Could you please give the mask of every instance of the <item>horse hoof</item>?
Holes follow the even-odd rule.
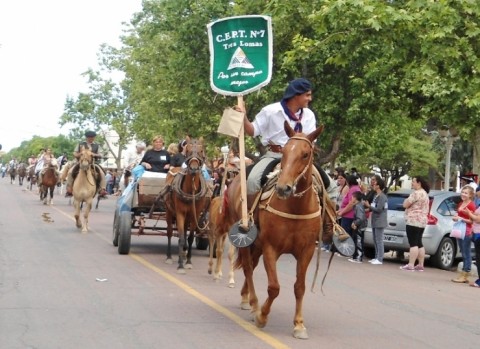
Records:
[[[298,329],[294,329],[293,333],[293,337],[299,339],[307,339],[309,338],[308,335],[306,328],[300,328]]]
[[[191,264],[186,264],[185,267],[185,269],[189,269],[189,270],[193,269],[193,265]]]
[[[171,258],[167,258],[165,262],[165,264],[171,264],[169,265],[173,264],[173,260]]]
[[[235,288],[235,283],[234,282],[230,282],[228,286],[230,288]]]
[[[177,268],[177,273],[180,274],[186,274],[186,270],[183,268],[179,268],[178,270]]]
[[[250,304],[246,302],[242,302],[241,305],[241,309],[244,310],[250,310],[251,308]]]
[[[259,316],[257,316],[259,315],[255,316],[255,325],[259,328],[264,328],[267,322],[267,319],[264,320],[266,321],[261,321],[259,320]]]

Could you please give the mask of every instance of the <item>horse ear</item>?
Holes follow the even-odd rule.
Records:
[[[295,132],[290,125],[288,121],[285,120],[284,123],[284,128],[286,133],[289,138],[293,137],[295,133]]]
[[[307,140],[308,139],[312,142],[322,133],[324,129],[324,125],[320,125],[319,127],[307,136]]]

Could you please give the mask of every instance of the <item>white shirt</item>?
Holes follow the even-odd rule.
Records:
[[[135,149],[134,151],[128,152],[126,154],[124,158],[124,165],[126,169],[132,169],[137,165],[138,165],[143,157],[145,152],[143,150],[139,155]]]
[[[261,141],[263,145],[268,145],[269,142],[284,147],[289,138],[284,131],[284,120],[288,121],[291,127],[295,127],[296,122],[292,120],[286,115],[280,102],[278,102],[266,106],[257,114],[254,121],[252,122],[254,130],[254,137],[261,136]],[[301,123],[303,128],[302,132],[306,134],[313,132],[316,128],[316,121],[314,113],[308,108],[303,108],[303,113]],[[296,114],[298,117],[299,113]]]

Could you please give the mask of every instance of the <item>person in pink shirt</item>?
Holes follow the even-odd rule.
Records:
[[[347,175],[346,179],[349,189],[347,193],[344,197],[340,206],[340,208],[337,212],[337,216],[341,217],[341,227],[352,237],[353,231],[351,226],[354,220],[354,209],[355,203],[352,197],[354,192],[362,192],[358,184],[357,177],[353,175]]]

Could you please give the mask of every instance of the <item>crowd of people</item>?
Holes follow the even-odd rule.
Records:
[[[378,175],[371,176],[369,185],[362,183],[355,167],[348,172],[343,168],[336,168],[331,178],[322,168],[317,167],[327,192],[336,191],[336,212],[338,223],[353,239],[355,246],[354,255],[347,260],[353,263],[362,263],[364,259],[364,236],[368,220],[371,225],[375,250],[375,257],[369,261],[373,265],[382,265],[384,253],[384,231],[388,223],[387,218],[388,202],[386,193],[388,189],[383,178]],[[260,189],[260,181],[264,171],[282,157],[282,150],[288,139],[283,126],[286,120],[295,131],[300,131],[308,134],[316,129],[316,118],[313,112],[308,106],[312,99],[312,85],[307,79],[301,78],[290,81],[281,101],[265,106],[251,122],[247,117],[245,105],[236,106],[237,110],[244,113],[244,128],[247,135],[260,138],[262,143],[268,150],[252,168],[247,179],[247,192],[249,197],[254,196]],[[120,194],[132,179],[132,171],[140,165],[145,171],[167,173],[171,167],[183,167],[186,157],[186,139],[171,143],[166,149],[163,137],[156,135],[152,140],[148,149],[143,141],[137,142],[134,151],[125,153],[121,179],[116,170],[100,170],[99,193]],[[426,226],[429,209],[429,186],[427,180],[415,175],[412,179],[412,194],[402,203],[405,209],[406,233],[410,248],[408,263],[399,268],[403,271],[424,271],[425,249],[422,243],[422,236]],[[472,267],[472,257],[470,253],[470,243],[474,242],[477,260],[480,260],[480,193],[475,182],[469,178],[462,177],[461,201],[458,206],[453,221],[462,221],[466,223],[465,239],[458,241],[462,253],[463,268],[459,276],[451,281],[459,283],[467,283]],[[230,179],[239,171],[238,157],[231,152],[228,163],[205,175],[212,180],[213,196],[219,196],[225,184],[223,178],[227,175]],[[86,141],[79,143],[74,150],[74,162],[80,155],[81,147],[89,148],[97,160],[102,158],[103,150],[95,141],[96,132],[86,131]],[[46,149],[37,157],[33,156],[28,159],[28,165],[34,166],[40,178],[42,169],[54,159],[50,149]],[[71,193],[71,188],[73,181],[73,168],[68,171],[67,192]],[[67,163],[68,157],[64,154],[56,160],[61,165]],[[332,246],[324,244],[321,248],[325,251],[332,251]],[[480,278],[469,284],[475,287],[480,287]]]

